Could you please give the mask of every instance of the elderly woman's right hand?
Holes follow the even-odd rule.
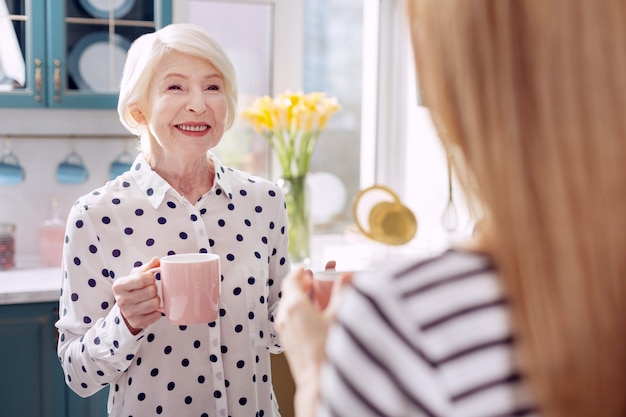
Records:
[[[161,318],[161,312],[159,311],[160,303],[154,274],[151,270],[159,266],[161,261],[155,256],[149,263],[133,269],[129,275],[115,280],[112,287],[115,299],[127,326],[132,333],[136,334],[149,325],[155,322]]]

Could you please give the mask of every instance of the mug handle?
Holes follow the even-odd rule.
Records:
[[[10,165],[19,166],[20,166],[20,164],[18,158],[16,154],[10,150],[5,150],[5,151],[0,159],[1,162],[6,163],[9,161],[11,162]]]
[[[160,307],[155,310],[158,311],[164,314],[165,314],[163,297],[162,296],[162,286],[157,285],[157,296],[159,297],[160,301]],[[160,266],[149,269],[147,272],[152,273],[155,277],[155,281],[157,280],[156,278],[156,274],[160,274],[161,272],[161,266]]]
[[[64,161],[70,164],[78,166],[84,166],[84,163],[82,157],[75,151],[71,151],[66,157]]]

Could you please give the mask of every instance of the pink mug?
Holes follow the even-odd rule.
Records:
[[[155,268],[151,271],[160,272],[161,288],[162,311],[170,322],[187,325],[213,322],[218,319],[221,275],[219,255],[204,253],[188,253],[165,256],[160,259],[160,267]]]
[[[337,278],[345,272],[336,271],[335,269],[327,269],[327,270],[315,272],[313,277],[311,298],[314,305],[319,311],[325,310],[329,303],[334,283]]]

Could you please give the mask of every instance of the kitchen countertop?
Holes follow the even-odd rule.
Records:
[[[61,269],[58,267],[34,268],[22,268],[18,267],[7,271],[0,271],[0,304],[16,304],[58,301],[60,292],[61,278]]]

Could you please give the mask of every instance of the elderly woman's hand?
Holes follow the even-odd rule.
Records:
[[[162,313],[159,311],[160,303],[154,273],[152,270],[160,265],[160,259],[155,257],[149,263],[133,269],[129,275],[116,279],[112,286],[113,292],[116,302],[131,333],[136,334],[149,325],[160,319]]]
[[[309,293],[312,283],[313,275],[311,271],[300,268],[293,271],[282,281],[282,297],[277,313],[276,326],[297,389],[295,399],[296,416],[300,417],[313,416],[318,395],[318,380],[320,367],[324,359],[324,347],[329,327],[333,320],[339,304],[339,292],[351,280],[351,274],[347,273],[339,277],[333,289],[329,306],[323,312],[316,309],[310,299]]]

